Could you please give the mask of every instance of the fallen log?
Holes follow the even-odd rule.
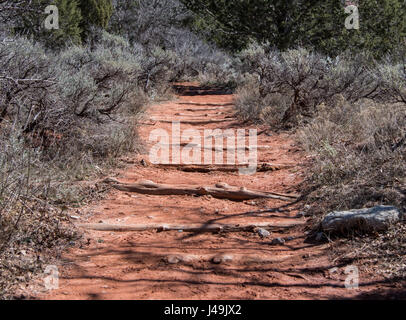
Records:
[[[158,184],[148,180],[144,181],[140,181],[134,184],[126,184],[113,179],[108,178],[103,181],[112,185],[112,187],[118,190],[126,192],[131,192],[150,195],[191,195],[202,196],[209,195],[219,199],[226,199],[236,201],[241,201],[262,198],[268,198],[289,201],[297,200],[300,197],[297,195],[292,195],[261,191],[249,190],[244,187],[239,188],[230,186],[225,183],[219,183],[214,186],[175,185],[163,184]]]
[[[304,224],[302,222],[290,223],[282,223],[268,223],[246,224],[237,224],[233,225],[229,224],[210,224],[206,225],[196,224],[181,225],[163,224],[149,224],[131,225],[109,224],[77,224],[78,227],[88,230],[112,232],[131,232],[154,231],[161,232],[176,231],[204,233],[233,232],[244,232],[246,231],[251,232],[258,228],[261,228],[269,230],[293,228]]]

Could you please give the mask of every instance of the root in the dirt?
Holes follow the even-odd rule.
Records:
[[[131,232],[154,231],[160,232],[171,231],[178,231],[200,233],[209,233],[232,232],[252,232],[259,228],[271,230],[280,229],[288,229],[303,225],[303,222],[285,223],[276,222],[272,223],[242,224],[209,224],[205,225],[199,224],[177,225],[165,224],[145,224],[133,225],[111,224],[79,224],[78,227],[89,230],[112,232]]]
[[[295,257],[296,256],[290,255],[268,256],[249,254],[251,255],[241,254],[235,254],[232,253],[228,254],[219,254],[215,255],[211,254],[172,254],[167,256],[163,256],[161,259],[170,264],[190,263],[195,262],[209,262],[215,264],[240,263],[278,263],[286,261]]]
[[[199,165],[165,164],[158,164],[157,167],[166,168],[170,168],[181,171],[186,172],[197,172],[201,173],[220,172],[226,172],[233,173],[238,172],[242,169],[248,167],[245,165]],[[279,170],[292,168],[292,165],[275,164],[263,163],[258,166],[256,171],[259,172],[277,171]]]
[[[260,191],[246,189],[245,187],[236,187],[230,186],[224,183],[220,183],[213,186],[176,185],[160,184],[150,181],[140,181],[134,184],[126,184],[113,179],[107,179],[103,181],[112,185],[112,187],[118,190],[126,192],[132,192],[151,195],[194,195],[201,196],[210,195],[215,198],[232,200],[235,201],[241,201],[262,198],[268,198],[286,201],[294,201],[298,199],[299,195],[280,194],[280,193]]]
[[[192,143],[183,142],[179,144],[160,144],[163,146],[174,147],[178,147],[178,146],[182,147],[199,148],[203,150],[209,150],[218,152],[225,151],[243,151],[260,150],[264,150],[269,149],[272,147],[265,145],[250,146],[240,147],[233,147],[223,146],[221,147],[217,146],[207,147],[203,145]]]
[[[213,109],[223,108],[225,107],[234,106],[234,104],[232,103],[219,104],[209,103],[205,103],[187,102],[178,102],[179,105],[190,105],[203,106],[214,107]]]
[[[174,121],[178,121],[183,124],[196,125],[202,125],[211,124],[229,122],[234,120],[232,118],[222,119],[211,119],[191,120],[175,120],[159,119],[151,118],[151,121],[165,123],[173,123]]]
[[[214,111],[218,111],[220,109],[224,109],[224,107],[219,107],[217,108],[201,108],[195,109],[191,108],[185,109],[185,111],[192,112],[201,112]]]

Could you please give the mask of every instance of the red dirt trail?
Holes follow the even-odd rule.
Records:
[[[339,266],[339,272],[333,275],[328,271],[335,266],[329,258],[330,244],[314,244],[305,241],[305,228],[306,218],[296,218],[301,204],[272,199],[237,202],[209,197],[179,196],[158,196],[129,193],[113,190],[103,201],[84,209],[80,223],[139,224],[210,224],[269,223],[304,224],[292,228],[271,230],[271,237],[263,239],[255,232],[211,233],[200,234],[174,231],[118,232],[85,231],[85,244],[68,250],[59,263],[60,279],[58,289],[39,296],[40,299],[253,299],[322,299],[355,298],[377,288],[377,284],[360,274],[360,288],[356,290],[346,289],[344,285],[344,266]],[[270,148],[258,150],[258,161],[279,164],[291,164],[292,167],[275,171],[259,172],[250,176],[217,172],[208,173],[184,172],[171,168],[158,168],[151,164],[141,165],[142,158],[149,164],[148,152],[142,155],[135,155],[128,160],[131,166],[115,178],[131,184],[139,180],[151,180],[158,183],[172,184],[211,185],[222,182],[235,186],[258,190],[285,193],[295,193],[302,178],[304,154],[295,146],[293,140],[286,134],[258,135],[258,145],[266,145]],[[224,119],[233,115],[233,95],[211,90],[185,87],[176,101],[155,105],[148,110],[151,119],[179,120],[208,119]],[[181,130],[192,129],[250,129],[233,118],[229,121],[209,124],[181,124]],[[151,120],[151,125],[141,125],[140,136],[147,143],[151,131],[159,128],[171,131],[172,124]],[[216,256],[225,256],[231,259],[218,264],[210,260]],[[284,244],[272,245],[272,240],[279,237],[286,239]],[[187,258],[177,262],[179,256]]]

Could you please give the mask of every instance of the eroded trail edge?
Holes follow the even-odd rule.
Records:
[[[302,178],[302,161],[305,157],[287,134],[259,134],[258,139],[258,160],[260,164],[256,173],[249,176],[238,174],[238,166],[154,165],[149,162],[148,153],[131,157],[127,161],[131,166],[110,180],[115,187],[106,199],[83,210],[81,218],[77,223],[84,233],[86,241],[65,253],[58,266],[60,274],[58,289],[41,296],[46,299],[315,299],[354,297],[374,288],[374,284],[361,278],[359,290],[346,290],[343,278],[331,276],[330,270],[336,266],[329,259],[330,244],[307,243],[305,234],[306,218],[298,214],[301,204],[297,188]],[[244,129],[256,128],[244,126],[233,117],[233,95],[216,90],[207,90],[191,84],[181,86],[182,90],[176,101],[155,105],[149,109],[149,125],[140,127],[140,137],[147,142],[151,131],[157,129],[172,130],[171,121],[180,121],[182,131],[190,129]],[[221,150],[211,148],[215,153]],[[181,141],[185,146],[189,141]]]

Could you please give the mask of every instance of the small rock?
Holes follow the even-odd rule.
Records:
[[[178,233],[183,233],[183,230],[178,230]]]
[[[154,219],[156,217],[152,216],[147,216],[148,219]]]
[[[220,182],[216,184],[216,187],[219,188],[226,189],[230,187],[227,183],[221,182]]]
[[[145,160],[143,158],[141,161],[141,165],[145,167],[147,166],[147,164]]]
[[[222,260],[221,257],[213,257],[211,261],[212,263],[217,264],[221,264]]]
[[[285,242],[286,241],[282,238],[277,238],[273,239],[271,244],[276,245],[284,244]]]
[[[324,238],[324,234],[322,232],[318,232],[320,233],[317,233],[315,239],[316,241],[320,241]]]
[[[171,255],[167,257],[166,260],[169,264],[176,264],[180,262],[181,260],[182,259],[178,256],[174,255]]]
[[[267,230],[262,228],[258,228],[260,229],[257,229],[257,232],[261,238],[268,238],[270,236],[270,232]]]
[[[79,220],[81,218],[78,216],[73,215],[71,216],[70,217],[70,218],[75,220]]]
[[[288,241],[291,241],[295,239],[295,237],[291,236],[289,237],[288,237],[284,240]]]
[[[230,262],[233,260],[233,256],[229,255],[219,255],[221,256],[216,256],[212,258],[211,262],[215,264],[219,264],[223,263]]]
[[[305,213],[303,212],[299,212],[296,216],[296,218],[301,218],[305,217]]]
[[[339,211],[328,213],[322,222],[322,227],[325,232],[343,234],[357,231],[355,232],[367,233],[375,231],[385,231],[393,224],[401,220],[402,218],[401,214],[398,209],[392,206],[375,206],[377,207],[346,211]]]
[[[214,213],[217,215],[220,214],[220,210],[218,209],[216,209]]]

